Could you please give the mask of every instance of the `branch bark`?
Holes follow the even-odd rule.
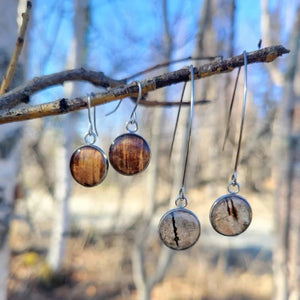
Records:
[[[34,78],[26,83],[14,89],[2,96],[0,96],[0,110],[9,109],[18,105],[22,103],[28,103],[31,95],[46,88],[54,86],[63,84],[68,81],[86,81],[92,83],[93,85],[106,88],[119,86],[126,83],[122,80],[115,80],[106,76],[105,76],[103,72],[98,72],[84,69],[84,68],[75,69],[67,70],[49,75]]]
[[[3,111],[0,115],[0,124],[20,121],[48,116],[63,114],[82,109],[87,107],[87,97],[68,99],[63,98],[52,102],[33,106],[27,106],[9,110],[3,104],[5,95],[0,98],[0,108]],[[195,79],[199,79],[210,76],[229,72],[239,67],[244,65],[244,59],[242,54],[231,58],[206,64],[194,69]],[[185,82],[190,80],[189,68],[183,68],[176,71],[171,72],[148,79],[142,80],[142,92],[145,93],[164,87],[181,82]],[[91,102],[92,106],[104,104],[119,99],[136,96],[138,92],[138,85],[131,83],[126,85],[122,85],[111,89],[105,92],[95,94]],[[280,56],[291,52],[281,45],[277,45],[247,53],[248,64],[257,63],[262,63],[271,62]],[[37,82],[37,86],[42,85],[44,88],[48,86],[45,82],[53,75],[49,75],[33,79]],[[20,92],[11,91],[9,97],[16,97]],[[29,93],[33,93],[27,85],[23,85],[23,89]],[[140,103],[147,106],[147,101],[144,101]],[[70,71],[64,71],[66,77]]]
[[[24,39],[31,12],[32,5],[31,1],[27,1],[27,3],[26,12],[22,14],[23,21],[22,22],[20,29],[19,36],[17,39],[14,52],[7,70],[7,72],[3,79],[0,90],[0,95],[1,95],[7,92],[10,86],[17,68],[18,60],[22,50],[24,42]]]

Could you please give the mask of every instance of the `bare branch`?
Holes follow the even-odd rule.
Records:
[[[17,109],[8,110],[0,114],[0,124],[37,118],[54,115],[64,114],[70,112],[79,110],[87,107],[87,97],[81,97],[83,98],[67,99],[63,98],[52,102],[39,105],[22,107]],[[190,80],[190,73],[189,68],[184,68],[148,79],[142,80],[142,92],[145,93],[164,87],[181,82],[185,82]],[[244,65],[244,59],[243,55],[239,55],[226,60],[214,62],[203,65],[198,68],[194,68],[195,79],[198,79],[210,76],[229,72],[239,67]],[[130,83],[130,84],[119,86],[102,93],[98,93],[93,97],[91,106],[99,105],[128,97],[136,96],[138,93],[138,86],[134,83]],[[266,62],[271,62],[280,56],[290,52],[281,45],[277,45],[250,52],[247,54],[248,64]],[[142,104],[147,106],[147,101],[143,101]],[[43,81],[44,77],[35,79]],[[69,71],[65,71],[67,75]]]
[[[31,12],[32,5],[31,1],[27,1],[27,5],[26,12],[22,14],[22,23],[20,29],[19,36],[17,39],[15,47],[14,52],[7,70],[7,72],[3,79],[0,90],[0,96],[8,91],[14,76],[15,72],[17,68],[18,60],[19,57],[23,47],[25,34],[29,20]]]
[[[2,110],[11,108],[21,103],[29,103],[29,96],[36,92],[52,86],[62,84],[67,81],[86,81],[92,83],[93,85],[107,88],[108,87],[115,87],[125,83],[125,81],[121,80],[115,80],[105,76],[103,72],[98,72],[87,70],[83,68],[68,70],[52,74],[39,77],[36,77],[31,80],[7,93],[0,97],[0,107]]]

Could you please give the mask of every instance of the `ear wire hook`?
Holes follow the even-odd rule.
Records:
[[[169,158],[170,160],[173,151],[174,143],[177,130],[179,118],[182,106],[183,98],[186,86],[187,83],[185,81],[183,88],[180,101],[178,110],[176,119],[175,126],[172,138],[172,140],[169,153]]]
[[[126,129],[130,132],[136,132],[138,129],[138,124],[136,118],[136,110],[139,103],[142,97],[142,86],[140,82],[138,81],[136,81],[132,82],[137,84],[139,89],[138,93],[138,97],[135,105],[131,113],[129,121],[126,124]],[[133,126],[132,130],[131,128],[130,130],[130,126]]]
[[[175,202],[176,206],[182,207],[186,207],[187,205],[187,199],[185,196],[185,183],[187,166],[189,155],[191,140],[191,135],[193,118],[194,106],[195,99],[194,82],[194,70],[193,65],[190,66],[191,86],[191,91],[190,112],[190,116],[188,132],[187,143],[185,155],[184,170],[183,168],[182,182],[178,197],[176,201]],[[180,112],[180,107],[177,116],[176,124],[175,129],[173,136],[172,146],[173,146],[175,135],[176,130]],[[184,86],[181,98],[181,103],[182,101],[184,92],[186,85],[184,85]]]
[[[230,105],[227,121],[225,137],[224,138],[222,150],[224,151],[227,139],[228,139],[228,137],[230,129],[230,123],[232,111],[233,106],[235,98],[235,97],[237,86],[238,81],[241,69],[241,67],[239,67],[236,78],[233,92]]]
[[[194,81],[194,70],[193,65],[190,66],[191,84],[191,92],[190,111],[190,119],[188,133],[187,143],[185,161],[183,175],[182,180],[182,184],[181,193],[183,196],[184,198],[185,182],[187,166],[189,155],[190,146],[191,142],[191,135],[193,119],[194,105],[195,100]]]
[[[134,84],[135,82],[138,86],[139,90],[138,94],[138,98],[136,102],[135,106],[130,116],[130,119],[134,119],[136,118],[136,114],[135,113],[138,105],[142,97],[142,86],[140,82],[138,81],[134,81]]]
[[[229,187],[232,186],[237,186],[238,190],[237,193],[239,190],[239,185],[237,181],[237,170],[239,162],[241,143],[242,143],[242,139],[244,124],[246,111],[247,97],[247,52],[245,51],[243,52],[244,56],[244,71],[245,69],[244,76],[244,94],[243,105],[241,121],[237,150],[235,162],[234,167],[234,171],[233,173],[231,182],[229,183]]]
[[[94,94],[92,93],[89,94],[88,95],[88,102],[87,100],[88,108],[88,119],[89,127],[88,131],[85,136],[84,139],[87,144],[94,144],[98,135],[97,129],[96,126],[96,108],[94,105],[94,113],[93,115],[94,119],[92,124],[91,117],[91,112],[90,114],[91,106],[91,96],[94,96]]]

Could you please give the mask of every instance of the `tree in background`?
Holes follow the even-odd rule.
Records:
[[[20,170],[21,156],[22,125],[14,123],[1,126],[0,135],[0,223],[0,297],[1,300],[6,300],[7,296],[7,283],[9,271],[10,252],[9,243],[9,230],[14,208],[18,179],[18,175]],[[0,9],[6,13],[1,17],[0,24],[1,29],[0,32],[0,74],[1,80],[5,76],[16,42],[20,25],[17,24],[18,11],[26,9],[25,1],[6,1],[0,0]],[[19,62],[17,72],[13,82],[12,87],[19,85],[24,79],[24,65],[27,59],[23,56],[22,60]],[[8,84],[7,90],[10,89]]]
[[[300,223],[299,219],[300,201],[299,195],[300,179],[299,165],[300,149],[299,101],[300,97],[299,85],[300,55],[300,5],[298,5],[292,33],[289,38],[289,44],[291,51],[284,73],[274,66],[269,66],[269,70],[273,83],[283,88],[283,98],[278,106],[277,117],[277,121],[274,127],[274,148],[275,148],[273,160],[274,176],[276,176],[276,184],[274,204],[275,210],[274,214],[275,232],[275,242],[273,263],[274,281],[274,292],[273,299],[278,300],[282,299],[295,300],[300,298],[300,260],[299,256],[300,248]],[[269,5],[268,0],[262,0],[262,18],[261,23],[263,35],[263,39],[268,46],[272,41],[272,16],[269,10]]]
[[[52,245],[49,254],[49,261],[54,270],[61,268],[62,255],[64,247],[67,221],[67,203],[70,193],[70,183],[67,179],[62,182],[58,179],[66,177],[68,159],[66,159],[66,150],[62,145],[58,145],[57,150],[60,153],[56,157],[58,163],[55,169],[58,170],[56,181],[54,185],[54,198],[58,199],[57,221],[54,221]],[[154,274],[153,278],[149,278],[143,277],[146,272],[145,265],[145,258],[143,253],[146,242],[143,235],[141,239],[137,238],[135,246],[136,250],[133,257],[136,285],[139,289],[140,293],[144,299],[149,299],[152,287],[159,281],[158,278],[162,278],[169,260],[171,256],[169,252],[165,251],[165,256],[161,255],[163,269],[158,268]],[[162,126],[162,112],[158,111],[152,119],[155,123],[152,132],[152,142],[156,141],[158,144],[154,143],[153,152],[153,160],[156,164],[153,164],[149,174],[151,188],[150,197],[150,210],[145,213],[146,225],[142,230],[146,230],[153,217],[155,202],[155,189],[158,177],[157,172],[158,166],[157,166],[159,147],[160,134],[159,130]],[[200,56],[204,51],[210,39],[214,40],[215,30],[213,27],[212,17],[216,10],[217,4],[209,1],[204,1],[202,9],[202,13],[200,21],[199,32],[196,42],[195,53]],[[166,42],[157,44],[165,44],[166,48],[164,60],[169,60],[171,56],[173,43],[167,16],[167,1],[163,1],[165,16],[165,25],[164,36],[159,39]],[[75,51],[75,56],[82,51],[85,46],[81,43],[83,39],[83,35],[78,32],[84,32],[85,25],[84,22],[80,22],[80,16],[85,14],[80,8],[75,15],[76,25],[82,29],[75,30],[75,35],[79,41],[78,45],[79,52]],[[67,146],[71,146],[70,128],[73,123],[68,114],[64,122],[64,134],[61,135],[67,140],[65,142]],[[219,139],[222,129],[222,125],[220,128],[215,130],[211,140],[212,148]],[[222,124],[218,119],[218,114],[214,114],[212,121],[216,126]],[[234,1],[226,1],[226,7],[234,8]],[[215,174],[218,169],[218,163],[213,166],[211,174]],[[131,64],[123,61],[123,71]],[[185,119],[182,127],[183,137],[185,136]],[[218,155],[215,151],[211,157],[218,160]],[[214,94],[214,84],[210,84],[210,89]],[[178,193],[175,181],[174,179],[174,184],[175,194]],[[122,69],[122,65],[116,64],[116,68]],[[194,174],[197,174],[197,166],[195,163],[195,169]],[[78,57],[77,64],[83,64]],[[180,147],[180,138],[176,140]],[[179,159],[176,164],[177,166],[181,164]],[[170,199],[173,203],[173,194]],[[64,141],[57,144],[64,144]],[[218,45],[213,45],[216,49]],[[70,97],[75,97],[75,92],[72,96]],[[175,149],[174,155],[178,151]],[[164,71],[168,72],[167,67]],[[230,30],[233,31],[233,25]],[[205,85],[202,90],[206,89]],[[209,39],[204,43],[205,39]],[[164,98],[165,96],[157,96]],[[182,141],[186,140],[182,137]],[[181,149],[178,153],[182,153]],[[156,279],[151,281],[154,277]]]

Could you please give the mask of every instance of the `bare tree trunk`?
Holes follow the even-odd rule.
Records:
[[[22,132],[22,125],[14,123],[9,125],[1,126],[0,131],[0,216],[0,300],[6,300],[7,296],[7,283],[9,272],[10,251],[9,244],[9,231],[11,216],[13,212],[15,191],[20,164],[20,143]],[[15,46],[18,31],[17,22],[17,17],[18,1],[10,1],[0,0],[0,9],[3,13],[0,19],[0,78],[2,79],[4,75]],[[21,68],[19,68],[16,75],[18,82],[23,75]]]
[[[299,194],[300,176],[299,172],[300,158],[300,127],[298,115],[300,109],[299,102],[300,92],[296,88],[299,83],[297,80],[296,72],[300,70],[300,64],[299,60],[300,50],[300,4],[298,8],[294,31],[291,37],[291,53],[284,82],[284,98],[279,110],[277,129],[275,127],[276,141],[275,145],[277,149],[276,153],[274,166],[277,177],[277,189],[275,199],[275,206],[276,242],[274,252],[273,266],[274,276],[274,293],[273,300],[280,300],[285,299],[292,300],[296,300],[300,299],[300,260],[299,256],[300,248],[300,226],[299,217],[300,201]]]
[[[72,190],[72,181],[69,169],[69,161],[75,134],[76,114],[70,114],[65,117],[63,121],[62,142],[57,146],[55,158],[56,179],[54,192],[55,210],[50,248],[48,254],[47,260],[53,272],[56,272],[60,270],[62,266],[62,262],[65,254],[67,239],[67,235],[69,224],[69,200]],[[88,6],[89,0],[74,0],[74,8],[75,12],[74,21],[74,37],[70,54],[69,60],[66,67],[70,69],[83,66],[85,62],[86,45],[85,40],[86,30],[88,22],[87,18],[88,12]],[[77,91],[81,89],[81,83],[66,83],[65,88],[67,97],[72,97],[76,96]]]
[[[151,292],[155,284],[159,282],[163,277],[171,260],[171,252],[167,249],[162,249],[160,255],[156,271],[149,279],[146,275],[144,255],[144,245],[151,231],[150,224],[155,211],[155,207],[159,174],[158,175],[159,167],[159,158],[161,139],[161,130],[163,123],[163,109],[154,110],[151,120],[153,124],[151,130],[151,163],[148,168],[148,176],[147,181],[149,193],[149,206],[145,209],[144,220],[144,224],[138,233],[132,256],[133,272],[134,281],[138,291],[138,299],[143,300],[150,300],[151,296]],[[165,30],[164,35],[164,43],[165,47],[162,57],[163,61],[170,61],[173,48],[173,42],[172,37],[169,31],[168,15],[167,10],[167,0],[163,0],[163,5],[164,27]],[[157,92],[157,99],[165,99],[166,94],[166,90],[161,90]],[[168,71],[168,67],[161,72]]]

